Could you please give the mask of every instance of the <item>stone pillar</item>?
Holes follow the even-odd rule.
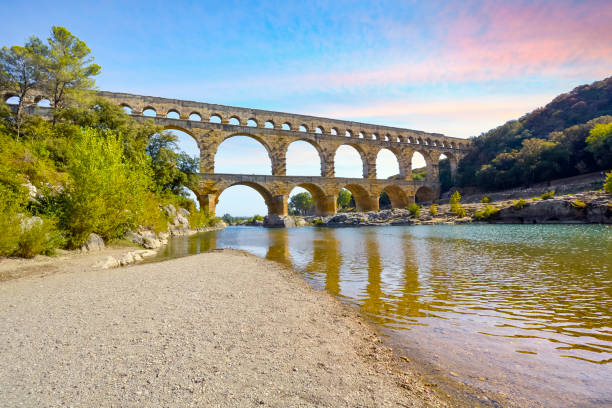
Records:
[[[288,195],[275,195],[277,196],[272,196],[268,205],[268,214],[271,215],[288,216]]]
[[[426,163],[426,167],[427,175],[426,180],[430,182],[439,182],[439,162],[434,158],[438,157],[437,152],[431,152],[428,154],[424,155]]]
[[[328,195],[320,199],[320,202],[316,203],[316,214],[320,216],[327,216],[331,215],[336,214],[337,210],[337,197],[334,195]]]
[[[217,194],[204,194],[198,196],[198,200],[200,204],[200,209],[204,212],[213,215],[215,214],[216,205],[218,196]]]
[[[362,157],[363,165],[363,177],[369,179],[376,179],[377,175],[376,168],[376,157],[370,157],[372,156],[366,154],[365,157]]]
[[[321,156],[321,176],[331,178],[335,177],[334,158],[334,152],[328,153],[330,152],[324,152]]]

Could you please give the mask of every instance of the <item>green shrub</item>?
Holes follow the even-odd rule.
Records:
[[[13,254],[14,255],[26,258],[31,258],[38,254],[53,255],[56,248],[64,245],[65,241],[63,236],[57,229],[54,222],[50,219],[37,218],[24,219],[19,223],[21,231],[17,247]]]
[[[607,173],[606,177],[607,175],[606,181],[604,185],[604,191],[608,193],[612,194],[612,171],[608,173]]]
[[[312,222],[313,225],[321,225],[323,223],[322,219],[314,219]]]
[[[580,200],[577,199],[571,202],[571,206],[578,209],[583,209],[587,207],[587,204],[584,202]]]
[[[546,200],[550,199],[554,196],[556,192],[555,190],[550,190],[552,191],[547,192],[540,196],[540,197],[542,200]]]
[[[496,215],[499,211],[499,209],[490,205],[487,205],[484,210],[474,212],[474,217],[478,220],[486,220],[491,218]]]
[[[462,218],[466,216],[466,212],[465,210],[460,203],[461,197],[461,196],[458,190],[456,190],[452,195],[450,199],[450,207],[451,211],[457,215],[458,217]]]
[[[522,209],[526,204],[527,203],[526,200],[523,199],[519,199],[513,203],[513,207],[516,209]]]
[[[73,143],[69,156],[68,168],[71,178],[61,196],[62,210],[60,216],[60,226],[67,231],[69,247],[79,247],[85,242],[90,233],[95,232],[107,240],[121,237],[128,231],[147,221],[145,210],[149,204],[151,180],[148,160],[142,153],[141,157],[129,160],[125,157],[123,143],[114,133],[85,128]]]
[[[482,200],[481,198],[481,203],[489,203],[491,202],[491,198],[488,196],[483,196]]]
[[[251,220],[254,221],[263,221],[264,219],[264,217],[260,215],[254,215]]]
[[[411,216],[417,218],[415,217],[419,217],[420,213],[420,208],[421,208],[418,204],[414,203],[413,203],[409,205],[408,210],[409,211]]]
[[[14,253],[18,246],[20,233],[21,233],[20,224],[20,216],[18,215],[21,209],[19,196],[11,191],[2,184],[0,184],[0,256],[7,256]]]
[[[437,215],[438,213],[438,205],[436,204],[431,204],[430,208],[429,209],[429,214],[433,216]]]

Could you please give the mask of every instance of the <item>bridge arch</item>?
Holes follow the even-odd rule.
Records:
[[[382,191],[384,191],[388,196],[391,202],[391,208],[403,208],[407,207],[410,201],[408,194],[400,187],[396,185],[385,186]]]
[[[425,186],[421,186],[416,190],[415,195],[415,202],[418,203],[422,203],[433,202],[435,199],[435,194],[433,190],[429,187]]]
[[[239,186],[244,186],[249,187],[257,192],[262,198],[268,210],[268,214],[274,214],[283,215],[282,203],[279,207],[278,203],[273,194],[264,186],[256,182],[240,181],[224,186],[214,193],[201,196],[200,201],[201,208],[209,213],[214,214],[216,211],[216,207],[223,193],[227,191],[232,187]]]
[[[285,158],[287,167],[287,175],[300,176],[322,176],[324,168],[324,162],[325,158],[321,146],[313,140],[306,138],[302,138],[291,142],[284,153]],[[319,160],[319,168],[316,174],[307,174],[297,169],[292,168],[297,166],[289,158],[289,152],[292,147],[297,145],[295,144],[304,146],[306,144],[314,149]],[[311,155],[306,154],[304,158],[307,159]]]
[[[352,192],[351,193],[356,206],[356,210],[361,212],[366,211],[373,211],[378,209],[378,197],[373,198],[367,190],[363,186],[356,184],[347,184],[342,187]],[[336,196],[338,195],[340,190],[338,190],[335,195]]]
[[[376,157],[376,171],[377,179],[386,179],[395,176],[402,176],[406,173],[403,168],[403,164],[400,160],[401,156],[397,150],[392,147],[383,147],[378,150]]]
[[[339,164],[337,158],[339,152],[344,146],[348,146],[352,150],[356,151],[361,161],[362,167],[362,178],[367,178],[369,169],[367,157],[366,153],[362,147],[359,144],[348,142],[340,144],[335,150],[333,158],[334,166],[336,170],[336,177],[353,177],[351,176],[339,176],[337,173],[338,168],[342,169],[342,164],[338,165]],[[347,153],[342,153],[342,155],[347,155],[346,159],[350,155],[349,150],[343,149]]]
[[[314,204],[315,208],[315,214],[321,216],[333,215],[336,211],[336,205],[335,196],[327,194],[319,185],[312,183],[300,183],[292,187],[292,191],[296,187],[300,187],[306,190],[310,194],[313,199]]]
[[[224,143],[230,139],[238,137],[245,137],[254,140],[258,145],[262,147],[266,153],[269,160],[269,170],[267,170],[262,174],[271,174],[276,162],[276,158],[273,153],[273,149],[263,137],[257,134],[246,132],[238,132],[234,133],[227,134],[220,138],[215,147],[211,146],[211,150],[210,154],[215,158],[214,171],[217,174],[217,157],[220,149]],[[248,171],[243,174],[261,174],[261,172],[257,173],[249,172]],[[255,154],[259,154],[256,151]]]

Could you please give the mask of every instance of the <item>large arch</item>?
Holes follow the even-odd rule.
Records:
[[[377,179],[386,179],[391,178],[397,176],[399,177],[403,175],[402,166],[399,159],[397,152],[394,151],[388,148],[381,148],[378,152],[376,158],[376,173]]]
[[[414,151],[410,157],[410,162],[409,164],[411,168],[412,179],[416,181],[425,181],[427,178],[427,162],[426,157],[424,153],[420,151]]]
[[[214,173],[220,173],[243,174],[256,174],[271,175],[274,167],[274,158],[271,147],[264,139],[259,136],[247,133],[237,133],[227,135],[220,140],[214,151]],[[226,153],[228,157],[222,157],[226,154],[224,151],[223,144],[234,138],[245,138],[253,140],[261,147],[263,147],[269,161],[267,164],[257,163],[257,157],[260,153],[255,145],[247,143],[236,144],[235,149],[240,149],[253,150],[249,156],[253,160],[249,163],[258,169],[257,172],[249,171],[237,171],[231,170],[231,162],[236,159],[235,151]],[[241,159],[239,165],[249,164],[243,159]],[[227,167],[230,170],[224,170],[218,171],[219,164],[222,169]],[[221,158],[218,157],[220,150],[222,154]]]
[[[391,185],[390,186],[386,186],[383,190],[388,196],[391,202],[391,208],[404,208],[408,206],[410,202],[408,195],[399,186]]]
[[[368,163],[366,155],[363,149],[358,144],[352,143],[343,143],[337,147],[334,153],[334,165],[335,177],[362,178],[367,178],[368,174]],[[352,167],[357,165],[356,163],[354,164],[346,165],[339,163],[338,156],[339,150],[341,155],[345,156],[345,161],[351,155],[350,150],[345,149],[344,148],[342,152],[341,149],[346,146],[353,149],[358,155],[361,162],[362,173],[361,177],[355,175],[359,173],[357,173],[349,175],[347,170],[352,170]],[[347,175],[341,175],[338,173],[344,173]]]
[[[415,197],[415,202],[418,203],[422,203],[433,202],[435,199],[435,195],[434,191],[430,188],[426,186],[421,186],[416,190]]]
[[[369,211],[373,211],[378,209],[378,197],[373,198],[367,190],[363,186],[356,184],[348,184],[343,187],[350,191],[353,197],[356,206],[356,210],[360,212]]]
[[[315,214],[320,216],[324,216],[331,215],[336,213],[336,197],[333,195],[329,195],[319,186],[315,184],[311,183],[300,183],[292,188],[300,187],[306,190],[312,196],[315,207]]]
[[[268,214],[278,214],[283,215],[283,210],[278,208],[278,204],[271,192],[266,187],[254,182],[237,182],[232,184],[231,184],[224,187],[214,194],[213,202],[206,202],[206,196],[203,196],[200,202],[201,208],[205,209],[210,213],[217,213],[217,206],[222,194],[230,189],[230,188],[238,186],[244,186],[249,187],[259,193],[265,204]],[[250,214],[232,214],[237,216],[248,215]]]
[[[289,144],[285,153],[286,167],[286,175],[301,176],[323,176],[323,169],[324,157],[320,146],[314,141],[307,139],[300,139],[293,141]],[[296,164],[293,157],[290,161],[290,150],[295,149],[296,142],[299,150],[301,146],[300,159],[305,162]],[[315,173],[314,168],[310,169],[313,165],[309,165],[306,163],[311,163],[313,156],[311,153],[310,146],[315,152],[319,163],[318,168]],[[302,149],[308,145],[307,149]]]

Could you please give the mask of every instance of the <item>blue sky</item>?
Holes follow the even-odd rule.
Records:
[[[62,25],[86,42],[103,70],[96,83],[100,89],[334,117],[444,133],[451,136],[464,137],[474,136],[547,103],[555,96],[578,85],[607,77],[612,71],[612,4],[609,0],[575,1],[396,1],[263,2],[233,1],[215,2],[111,2],[5,2],[2,8],[6,17],[0,27],[2,45],[22,44],[31,34],[46,38],[52,25]],[[221,168],[244,172],[244,164],[263,166],[267,157],[250,144],[237,138],[223,144],[216,161]],[[235,186],[221,197],[220,210],[238,214],[266,213],[262,199]],[[350,161],[347,152],[346,172],[361,168],[360,163]],[[289,161],[288,167],[310,172],[306,164]],[[394,167],[392,157],[380,163],[385,171]]]

